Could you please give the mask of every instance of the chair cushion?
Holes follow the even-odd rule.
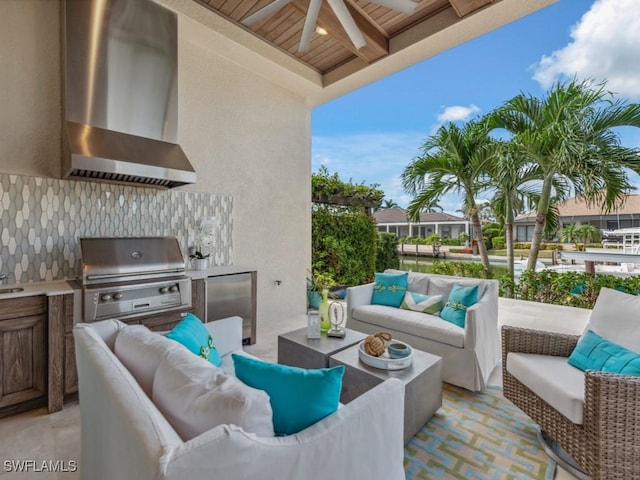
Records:
[[[590,330],[588,330],[581,338],[574,350],[568,359],[568,363],[581,370],[596,370],[606,372],[628,375],[640,376],[640,354],[631,351],[613,342],[607,340]]]
[[[568,364],[566,357],[510,352],[507,356],[507,371],[532,391],[573,423],[579,425],[583,424],[584,398],[584,372]]]
[[[435,341],[463,349],[465,332],[463,328],[448,322],[436,316],[418,312],[377,305],[364,305],[354,309],[352,313],[353,318],[362,322],[402,332],[419,337]]]
[[[595,304],[588,324],[584,332],[591,330],[602,337],[635,352],[640,352],[640,297],[603,287],[600,292]]]
[[[132,325],[122,328],[116,338],[114,348],[114,353],[136,380],[145,393],[151,398],[154,375],[159,364],[167,351],[174,349],[184,349],[184,347],[160,334],[151,331],[143,325]]]
[[[448,299],[440,313],[441,318],[460,327],[465,328],[466,314],[467,308],[472,306],[478,302],[478,285],[470,286],[463,286],[458,283],[454,284],[450,293]]]
[[[409,291],[407,291],[403,300],[400,306],[402,309],[426,313],[434,315],[439,313],[442,308],[442,296],[438,295],[424,295]]]
[[[421,294],[426,294],[428,286],[429,281],[429,277],[427,274],[416,272],[408,272],[408,278],[407,291],[416,293]],[[406,271],[391,269],[386,269],[384,273],[396,274],[400,274],[407,273]]]
[[[236,425],[261,437],[270,437],[274,435],[272,419],[272,411],[268,395],[263,391],[248,386],[236,378],[226,374],[203,358],[194,355],[184,348],[167,353],[158,366],[154,379],[152,397],[154,403],[185,442],[219,425]]]
[[[266,391],[270,399],[273,412],[273,426],[276,433],[283,435],[294,434],[301,431],[337,410],[342,386],[342,379],[345,369],[343,365],[335,367],[310,370],[265,362],[240,355],[232,354],[237,377],[248,385]]]
[[[400,274],[375,273],[375,280],[373,293],[371,303],[373,304],[390,306],[398,308],[404,298],[408,283],[408,272]]]
[[[165,337],[174,340],[183,345],[191,352],[209,361],[216,366],[220,366],[221,360],[213,339],[200,319],[189,312]]]

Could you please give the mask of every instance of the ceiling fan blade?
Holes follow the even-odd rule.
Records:
[[[250,15],[241,21],[242,24],[246,26],[251,26],[251,25],[276,12],[294,0],[276,0]]]
[[[323,0],[310,0],[309,7],[307,13],[301,38],[298,50],[298,52],[304,52],[308,49],[311,39],[313,33],[315,29],[318,15]]]
[[[365,46],[366,42],[361,32],[347,8],[343,0],[327,0],[330,6],[356,48],[359,49]]]
[[[395,10],[408,14],[412,13],[416,8],[418,4],[410,0],[368,0],[372,3]]]

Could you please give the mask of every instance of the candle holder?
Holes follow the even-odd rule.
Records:
[[[318,310],[309,310],[307,313],[307,339],[321,339],[320,322],[320,318]]]

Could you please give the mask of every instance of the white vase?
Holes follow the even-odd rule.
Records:
[[[208,259],[206,258],[202,259],[195,259],[195,270],[205,270],[207,269]]]

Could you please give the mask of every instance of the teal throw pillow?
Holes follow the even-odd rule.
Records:
[[[622,346],[609,341],[589,329],[586,334],[582,337],[568,359],[568,363],[577,368],[584,371],[589,370],[596,370],[605,372],[636,376],[640,376],[640,354],[632,351]]]
[[[465,327],[466,317],[466,312],[467,308],[472,306],[478,302],[478,285],[470,286],[463,286],[455,283],[449,295],[448,300],[440,313],[440,317],[447,321],[463,328]]]
[[[218,368],[221,364],[221,360],[217,349],[212,337],[200,319],[192,314],[188,314],[165,336],[181,344],[193,353],[207,360]]]
[[[270,363],[236,354],[232,354],[236,376],[248,386],[265,391],[269,395],[273,414],[273,423],[274,431],[279,435],[287,435],[294,434],[304,429],[336,411],[338,407],[345,367],[341,366],[311,370]]]
[[[400,307],[403,309],[425,313],[435,315],[439,313],[442,308],[442,295],[424,295],[413,292],[407,291],[402,302]]]
[[[373,304],[389,306],[399,308],[404,298],[408,283],[408,272],[399,274],[379,273],[375,273],[375,278],[374,289],[371,303]]]

